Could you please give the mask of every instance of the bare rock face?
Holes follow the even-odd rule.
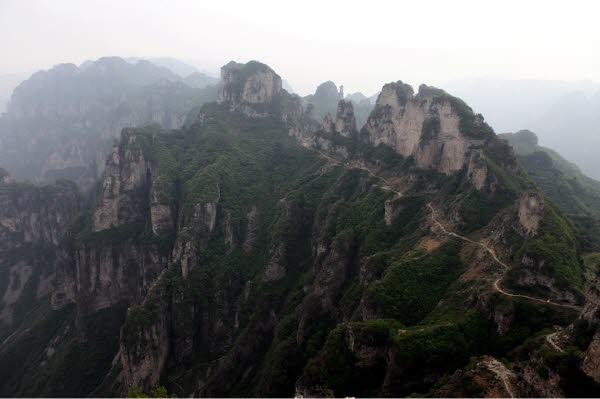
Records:
[[[543,218],[544,214],[544,200],[541,194],[535,192],[523,193],[519,200],[518,214],[520,226],[528,236],[536,236],[540,222]]]
[[[59,180],[55,185],[41,187],[20,183],[5,183],[0,180],[0,244],[0,268],[7,271],[0,278],[6,282],[0,289],[0,328],[4,325],[12,325],[15,320],[23,316],[17,309],[23,306],[25,287],[35,287],[36,299],[47,298],[51,291],[51,282],[54,278],[54,264],[58,262],[63,254],[61,244],[78,212],[83,202],[74,183]],[[14,253],[22,253],[17,258]],[[30,255],[25,257],[24,252]]]
[[[216,226],[217,214],[217,210],[219,203],[218,197],[215,201],[200,202],[194,205],[191,219],[186,224],[180,231],[177,237],[173,251],[173,259],[180,262],[182,275],[185,279],[196,263],[198,254],[201,248],[210,237]]]
[[[246,216],[247,220],[247,224],[246,231],[244,239],[243,248],[246,253],[250,252],[253,248],[255,243],[258,227],[259,217],[258,208],[255,206],[253,206]]]
[[[330,113],[327,113],[325,116],[321,125],[321,129],[327,133],[331,133],[335,132],[335,123]]]
[[[32,266],[26,264],[20,261],[9,269],[9,278],[8,285],[4,294],[0,301],[0,323],[11,325],[13,321],[13,317],[16,305],[21,297],[26,284],[31,276],[32,272]]]
[[[399,81],[384,86],[379,96],[374,110],[371,114],[364,128],[371,143],[375,145],[382,143],[391,146],[398,153],[406,157],[414,157],[418,168],[433,169],[445,174],[451,174],[463,168],[468,161],[472,146],[480,143],[491,134],[491,129],[485,124],[480,116],[476,115],[461,101],[447,94],[441,90],[421,85],[418,93],[414,95],[412,87]]]
[[[339,100],[335,121],[329,112],[326,114],[321,125],[321,129],[325,132],[330,133],[338,133],[345,137],[349,137],[357,133],[356,126],[356,121],[354,116],[353,105],[351,102],[342,100],[340,102]]]
[[[283,243],[279,243],[271,252],[271,256],[270,260],[265,269],[263,277],[264,281],[270,282],[282,279],[285,275],[286,271],[285,267],[286,255],[286,248]]]
[[[70,182],[62,180],[51,186],[38,187],[21,184],[7,184],[5,189],[0,194],[0,252],[22,246],[24,244],[33,244],[58,245],[68,228],[70,223],[81,208],[81,199],[76,186]]]
[[[352,102],[348,101],[341,100],[338,104],[338,106],[335,124],[335,130],[343,136],[348,137],[352,135],[356,132],[356,120],[354,114],[354,108]]]
[[[150,170],[143,153],[137,142],[137,137],[131,130],[125,129],[122,133],[122,139],[120,145],[115,145],[110,156],[107,161],[103,180],[101,198],[93,213],[93,231],[97,232],[128,223],[141,218],[139,206],[134,199],[134,192],[142,190],[149,185]]]
[[[600,383],[600,332],[596,332],[594,336],[590,345],[585,353],[583,360],[582,366],[582,370],[589,376],[595,380],[596,382]]]
[[[468,161],[467,174],[468,179],[472,182],[476,189],[481,191],[485,188],[488,181],[489,176],[488,169],[487,165],[484,159],[484,155],[479,151],[473,151],[470,156]],[[491,188],[493,192],[493,185]]]
[[[126,396],[130,387],[134,385],[151,388],[157,384],[170,352],[171,345],[169,345],[171,320],[167,301],[158,299],[167,296],[165,285],[160,276],[151,288],[146,301],[140,305],[131,307],[128,311],[128,316],[132,317],[132,313],[143,313],[147,300],[153,300],[157,310],[155,316],[146,325],[142,326],[127,322],[122,329],[118,352],[113,360],[111,369],[100,389],[118,393],[122,396]]]
[[[150,215],[152,230],[154,234],[158,235],[172,231],[174,228],[174,220],[171,207],[167,200],[163,197],[160,185],[162,184],[156,179],[153,180],[150,192]]]
[[[265,110],[261,109],[260,105],[271,104],[276,96],[280,94],[282,90],[282,78],[266,65],[256,61],[251,61],[246,64],[237,63],[232,61],[221,68],[221,74],[222,84],[218,96],[218,102],[228,104],[231,110],[236,110],[241,111],[251,116],[267,116]]]
[[[153,234],[160,235],[175,228],[168,201],[163,193],[164,188],[157,170],[146,158],[144,141],[151,137],[132,129],[123,129],[121,142],[115,145],[106,164],[100,197],[92,213],[91,228],[92,234],[76,246],[71,261],[56,264],[56,288],[53,294],[52,303],[55,310],[69,303],[76,303],[79,314],[86,314],[121,303],[137,303],[145,294],[147,289],[167,265],[167,260],[156,245],[141,245],[140,239],[145,222],[149,220]],[[117,227],[122,229],[103,233],[102,232]]]
[[[263,118],[269,116],[274,116],[283,122],[286,126],[290,135],[296,137],[302,141],[311,133],[316,130],[318,125],[310,118],[310,110],[304,111],[301,98],[282,89],[282,81],[280,76],[268,66],[256,61],[251,61],[245,64],[237,63],[232,61],[221,68],[221,76],[222,80],[218,96],[218,102],[228,107],[230,111],[240,112],[250,117]]]
[[[517,388],[517,375],[498,360],[490,356],[482,356],[470,370],[459,370],[447,379],[445,383],[435,390],[433,397],[466,397],[473,396],[473,391],[477,392],[477,396],[486,397],[514,397],[514,394],[520,393]]]

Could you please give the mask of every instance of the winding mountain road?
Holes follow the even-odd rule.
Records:
[[[435,217],[435,210],[430,202],[427,205],[431,212],[431,219],[435,225],[439,227],[444,234],[451,236],[469,243],[477,245],[486,250],[497,264],[502,267],[503,271],[502,275],[494,281],[493,287],[498,292],[503,295],[514,298],[521,298],[536,302],[563,308],[581,311],[582,307],[579,306],[554,302],[549,299],[543,299],[521,294],[515,294],[508,292],[501,287],[501,282],[505,274],[511,268],[507,264],[500,260],[495,251],[485,243],[473,240],[449,230],[439,221]],[[338,160],[319,151],[314,150],[321,156],[337,164],[339,164],[347,168],[354,168],[366,171],[371,176],[383,182],[385,186],[378,186],[382,189],[393,192],[400,198],[403,194],[393,189],[391,183],[387,180],[377,175],[365,166],[353,166]],[[545,336],[546,341],[556,350],[562,353],[565,351],[554,341],[558,332],[554,332]],[[499,375],[510,397],[514,397],[505,375]]]
[[[526,295],[509,293],[500,286],[501,281],[504,276],[504,273],[510,269],[510,267],[499,259],[494,250],[484,243],[472,240],[468,238],[448,230],[435,218],[435,210],[430,202],[428,206],[431,211],[431,220],[446,234],[479,246],[485,249],[497,263],[501,265],[504,270],[503,275],[494,282],[494,289],[498,292],[506,296],[526,299],[538,302],[559,307],[572,309],[581,311],[582,307],[574,305],[557,303],[558,302],[553,302],[549,299],[542,299]]]

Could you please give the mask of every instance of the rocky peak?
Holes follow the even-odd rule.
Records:
[[[371,113],[365,126],[369,141],[375,145],[386,144],[405,157],[414,157],[418,167],[437,170],[442,173],[451,174],[463,168],[467,162],[471,147],[494,135],[492,129],[462,101],[437,88],[421,85],[416,96],[410,85],[400,81],[386,84],[379,95],[374,109]]]
[[[339,90],[335,83],[331,81],[326,81],[318,86],[314,94],[303,97],[304,102],[306,107],[312,107],[311,117],[320,122],[328,114],[335,115],[339,101],[343,99],[343,88],[341,85]]]
[[[335,122],[329,112],[325,117],[322,124],[322,129],[327,132],[333,133],[334,132],[341,134],[342,136],[349,137],[356,133],[356,120],[354,114],[354,108],[351,101],[339,100]]]
[[[256,61],[251,61],[245,64],[237,63],[232,61],[221,68],[221,77],[222,81],[218,96],[218,102],[228,104],[231,110],[240,110],[248,114],[256,116],[263,114],[256,106],[265,104],[270,105],[276,96],[282,92],[282,82],[281,77],[268,66]]]
[[[149,186],[150,167],[144,156],[141,144],[138,140],[135,129],[124,129],[122,133],[121,142],[115,145],[106,163],[103,180],[100,199],[93,213],[93,231],[99,231],[129,223],[142,217],[143,210],[138,209],[143,205],[136,202],[133,193],[145,189]]]
[[[348,101],[352,101],[352,102],[357,104],[368,99],[362,92],[357,92],[353,93],[346,95],[345,100]]]
[[[278,119],[286,125],[289,134],[303,140],[313,132],[318,129],[318,125],[310,117],[310,110],[304,111],[301,98],[282,89],[282,78],[268,66],[256,61],[251,61],[245,64],[237,63],[232,61],[221,68],[221,83],[218,95],[218,102],[228,107],[230,111],[240,112],[251,117],[263,118],[268,116],[272,116]]]
[[[347,137],[353,134],[356,130],[356,120],[354,114],[354,108],[352,102],[348,101],[341,100],[338,104],[337,114],[336,118],[335,127],[336,131],[342,135]]]
[[[336,84],[332,81],[327,81],[320,84],[317,88],[315,92],[314,97],[320,99],[332,99],[341,100],[343,97],[343,87],[340,87],[341,91],[338,91]]]

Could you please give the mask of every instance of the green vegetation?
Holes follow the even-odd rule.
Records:
[[[80,334],[75,328],[75,310],[73,306],[69,306],[59,311],[53,312],[46,306],[39,307],[28,318],[20,333],[9,348],[0,352],[0,393],[4,396],[34,396],[44,391],[50,396],[84,396],[90,393],[90,387],[98,386],[107,373],[118,347],[119,330],[125,313],[123,308],[108,308],[79,320]],[[41,364],[41,367],[31,367],[30,364]]]
[[[563,289],[583,288],[583,276],[578,256],[576,240],[568,221],[559,215],[551,203],[545,203],[544,214],[537,237],[526,242],[516,256],[519,259],[526,256],[539,264],[543,273],[553,278],[558,286]],[[506,282],[512,285],[516,279],[516,275],[523,269],[513,269],[508,275]]]
[[[168,393],[167,389],[164,386],[160,385],[155,386],[148,394],[143,391],[138,385],[134,385],[129,388],[127,397],[132,398],[176,398],[176,396]]]
[[[567,161],[556,152],[548,148],[539,146],[537,136],[532,132],[525,130],[513,134],[507,133],[499,136],[507,140],[514,149],[521,164],[531,178],[554,203],[574,222],[574,226],[578,241],[584,251],[600,251],[600,182],[585,176],[577,166]]]
[[[583,262],[584,266],[585,280],[589,282],[593,281],[595,277],[599,275],[600,269],[600,253],[590,253],[583,255]]]
[[[458,276],[463,268],[458,255],[459,245],[453,243],[446,245],[437,251],[428,255],[418,254],[414,258],[402,259],[393,263],[386,271],[381,279],[372,284],[369,288],[369,296],[374,305],[380,310],[381,317],[395,319],[406,325],[413,325],[421,321],[426,315],[430,313],[444,295],[448,287]]]
[[[456,239],[426,253],[416,246],[430,231],[428,201],[440,201],[450,224],[455,221],[462,232],[473,233],[503,216],[515,217],[512,206],[521,193],[536,186],[517,166],[508,145],[488,140],[492,130],[462,102],[432,88],[423,88],[451,103],[461,116],[461,127],[472,137],[482,139],[483,159],[494,182],[493,190],[476,191],[463,172],[450,176],[414,168],[414,160],[401,157],[387,146],[369,146],[336,134],[322,136],[376,167],[380,176],[402,175],[414,180],[414,192],[401,196],[382,188],[382,181],[363,171],[324,161],[316,152],[297,145],[275,118],[247,118],[215,104],[203,106],[199,120],[180,130],[166,132],[156,126],[126,130],[120,150],[147,159],[159,201],[177,213],[177,231],[154,236],[150,225],[147,186],[140,190],[140,206],[134,222],[99,232],[90,231],[91,214],[82,215],[71,232],[73,247],[110,245],[115,257],[122,246],[157,250],[165,263],[178,239],[185,256],[175,256],[143,301],[125,308],[107,309],[75,320],[75,310],[50,316],[48,310],[19,339],[14,351],[0,352],[0,365],[15,363],[20,374],[28,365],[46,363],[31,375],[41,383],[27,388],[6,365],[0,369],[2,392],[84,395],[100,384],[116,351],[119,333],[131,356],[156,352],[156,332],[167,335],[172,355],[156,388],[130,386],[129,397],[168,397],[169,391],[184,395],[198,388],[199,375],[208,391],[195,393],[217,396],[292,396],[297,380],[319,393],[340,396],[398,396],[427,393],[435,381],[467,365],[474,355],[508,356],[515,347],[526,346],[528,338],[573,321],[573,312],[491,294],[481,301],[475,296],[489,294],[489,280],[458,279],[473,254]],[[542,273],[553,278],[565,291],[584,287],[576,239],[570,222],[549,202],[537,237],[525,240],[515,231],[504,236],[519,260],[525,256],[538,262]],[[578,351],[587,346],[597,326],[581,322],[573,327]],[[548,360],[546,368],[572,369],[577,353],[573,356]],[[599,259],[591,254],[584,259],[589,278],[596,275]],[[44,354],[49,342],[66,328],[54,357]],[[439,129],[439,119],[426,120],[425,135],[431,138]],[[515,285],[521,269],[510,273],[506,283]],[[502,335],[495,316],[507,316]],[[472,311],[474,302],[487,307],[481,314]],[[70,374],[78,382],[67,385]]]
[[[330,333],[321,354],[310,362],[305,369],[301,382],[321,387],[334,393],[337,397],[350,395],[369,396],[407,395],[413,392],[426,392],[430,384],[423,376],[439,378],[445,373],[467,364],[471,356],[481,353],[489,336],[489,328],[487,322],[475,314],[465,315],[464,321],[454,324],[430,326],[422,328],[404,329],[398,321],[381,319],[364,322],[341,324]],[[368,362],[360,361],[356,353],[365,351],[372,354]],[[393,379],[388,379],[384,385],[387,370],[392,373]],[[400,367],[394,368],[394,364]]]

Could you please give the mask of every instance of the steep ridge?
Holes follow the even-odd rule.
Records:
[[[88,62],[79,67],[72,64],[60,64],[49,70],[37,72],[15,89],[6,113],[0,117],[0,164],[18,180],[30,180],[36,182],[51,182],[57,178],[68,178],[74,180],[84,189],[90,188],[101,174],[105,159],[110,150],[113,141],[124,127],[131,127],[149,123],[156,123],[169,129],[182,127],[189,111],[207,101],[215,101],[216,88],[197,89],[187,85],[184,80],[170,71],[142,60],[133,65],[118,57],[106,57],[93,62]]]
[[[106,162],[101,187],[92,207],[72,225],[64,262],[52,262],[55,272],[51,309],[45,309],[34,340],[21,328],[0,350],[0,363],[17,362],[33,371],[2,369],[1,392],[14,395],[117,395],[152,390],[158,383],[180,396],[401,396],[453,391],[452,381],[468,378],[502,379],[502,394],[547,394],[533,374],[517,382],[518,373],[494,358],[509,357],[513,363],[538,374],[536,364],[523,362],[514,352],[541,353],[526,341],[556,325],[576,331],[578,309],[589,310],[588,280],[580,265],[577,241],[567,219],[541,193],[519,165],[509,146],[462,102],[440,90],[423,86],[415,96],[410,87],[399,82],[386,84],[364,128],[358,130],[352,102],[341,101],[319,126],[298,97],[284,91],[281,78],[269,66],[253,61],[246,64],[230,63],[223,67],[218,102],[204,105],[193,122],[180,129],[167,131],[156,127],[125,129]],[[66,385],[65,371],[70,358],[85,366],[85,374],[74,373]],[[567,369],[550,364],[552,376],[580,368],[578,363]],[[472,371],[461,374],[473,356],[482,359]],[[550,341],[564,349],[567,338],[556,335]],[[109,333],[98,336],[96,326],[104,324]]]
[[[82,201],[77,189],[72,182],[60,181],[51,186],[37,187],[26,184],[10,182],[6,172],[0,185],[0,252],[2,280],[4,283],[0,292],[0,330],[4,335],[0,335],[0,340],[6,338],[6,331],[13,329],[21,322],[28,311],[27,306],[33,307],[37,301],[50,295],[54,270],[45,262],[49,259],[59,259],[65,256],[60,246],[71,222],[77,215],[82,205]]]
[[[579,168],[566,160],[557,152],[545,147],[539,146],[537,136],[531,131],[524,130],[514,133],[506,133],[498,136],[507,140],[514,149],[522,166],[544,193],[551,200],[573,221],[577,238],[583,252],[588,252],[590,257],[600,251],[600,182],[593,179],[583,174]]]

